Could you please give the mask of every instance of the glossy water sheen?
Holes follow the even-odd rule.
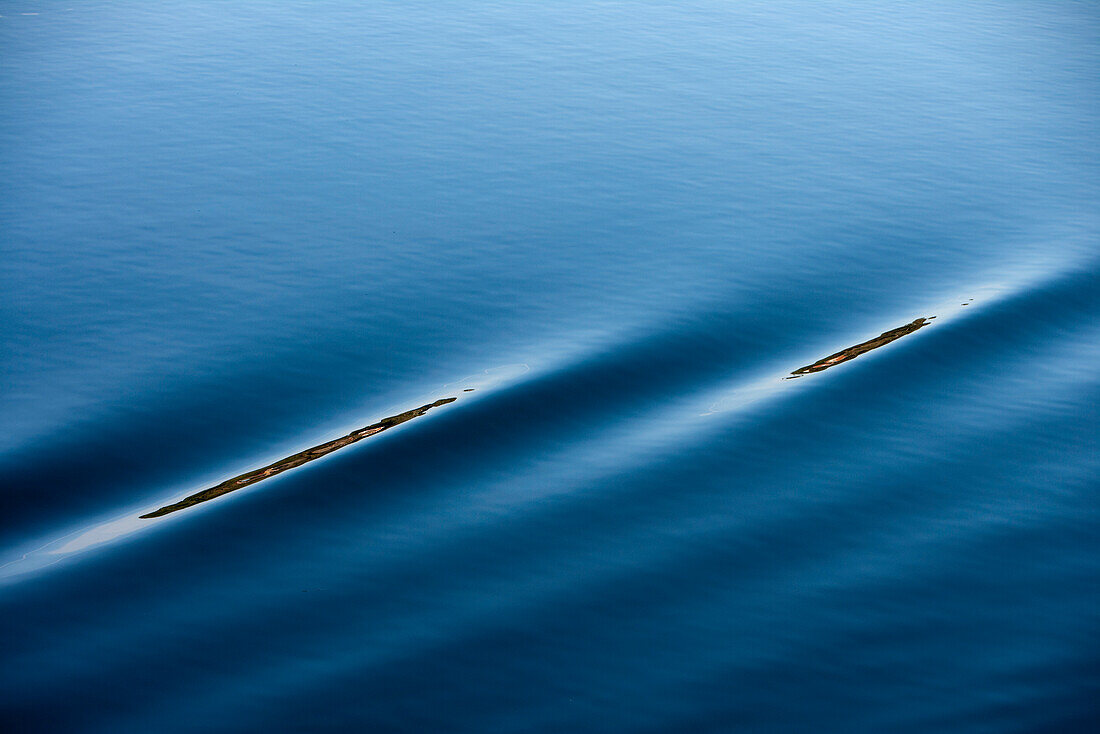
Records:
[[[1100,13],[1091,2],[983,2],[159,2],[4,0],[0,4],[0,338],[0,729],[15,732],[952,732],[1094,732],[1100,706]],[[167,511],[155,511],[269,464],[287,470]],[[302,452],[356,431],[364,439],[302,462]]]

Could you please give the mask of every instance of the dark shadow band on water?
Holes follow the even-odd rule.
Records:
[[[141,519],[157,518],[199,504],[264,480],[317,459],[358,441],[396,426],[423,415],[431,409],[454,402],[457,398],[451,397],[442,399],[402,413],[384,418],[378,422],[352,432],[345,436],[321,444],[292,455],[264,467],[236,476],[208,489],[193,494],[177,502],[140,516]]]
[[[906,325],[887,331],[874,338],[847,348],[819,360],[811,364],[795,370],[786,379],[793,379],[807,374],[821,371],[855,358],[865,353],[883,346],[901,337],[914,332],[929,324],[935,316],[918,318]]]

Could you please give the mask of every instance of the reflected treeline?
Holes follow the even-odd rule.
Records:
[[[429,410],[455,401],[457,397],[449,397],[393,416],[387,417],[376,423],[357,430],[343,437],[335,439],[287,457],[262,468],[239,475],[210,488],[191,495],[182,500],[141,516],[141,518],[156,518],[184,509],[256,483],[319,458],[360,440],[379,433],[425,414]]]
[[[867,352],[883,346],[901,337],[911,333],[929,324],[934,317],[919,317],[910,323],[883,333],[877,337],[850,347],[793,371],[788,379],[792,379],[807,374],[821,371],[859,356]]]

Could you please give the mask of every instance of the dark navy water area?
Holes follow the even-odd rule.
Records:
[[[1090,2],[159,2],[0,0],[0,730],[7,732],[467,732],[471,733],[1068,732],[1100,730],[1100,9]]]

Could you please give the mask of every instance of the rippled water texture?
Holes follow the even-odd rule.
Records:
[[[1100,730],[1100,9],[1092,3],[1056,2],[231,2],[0,1],[0,730],[16,732],[397,732],[542,733],[1067,732]]]

